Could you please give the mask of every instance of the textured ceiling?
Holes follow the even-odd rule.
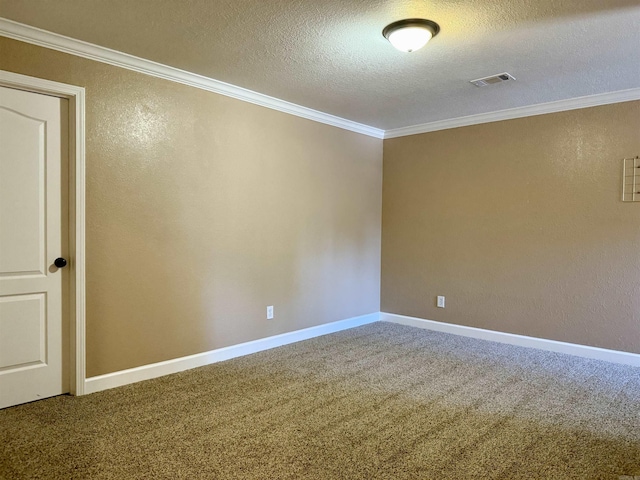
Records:
[[[640,87],[640,0],[437,0],[431,1],[375,0],[0,0],[0,16],[5,18],[169,65],[385,130],[487,112],[619,90]],[[440,24],[441,32],[423,49],[408,55],[397,51],[380,34],[389,22],[408,17],[430,18]],[[506,71],[514,75],[518,81],[481,88],[473,87],[468,80]]]

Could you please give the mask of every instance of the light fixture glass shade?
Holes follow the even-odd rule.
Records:
[[[428,43],[428,42],[432,37],[432,33],[425,28],[419,27],[406,27],[408,28],[403,28],[390,33],[388,39],[391,44],[397,49],[404,52],[412,52],[418,50]]]
[[[405,52],[412,52],[421,48],[429,42],[429,40],[439,32],[439,27],[436,23],[429,20],[421,19],[409,19],[396,22],[389,25],[383,30],[383,34],[396,49]]]

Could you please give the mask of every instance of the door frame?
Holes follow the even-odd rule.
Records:
[[[68,99],[69,104],[68,147],[69,193],[69,251],[70,257],[69,266],[70,284],[69,333],[69,387],[71,395],[83,395],[85,391],[86,370],[85,337],[86,305],[85,238],[85,88],[0,70],[0,86],[1,86]]]

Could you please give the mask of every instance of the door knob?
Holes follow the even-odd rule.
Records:
[[[60,257],[56,259],[55,258],[54,264],[56,267],[61,268],[65,267],[67,264],[67,260],[64,258]]]

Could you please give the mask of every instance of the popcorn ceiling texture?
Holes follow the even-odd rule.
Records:
[[[605,92],[640,87],[640,8],[636,0],[497,0],[482,2],[471,0],[395,1],[371,0],[259,1],[217,0],[153,1],[1,0],[0,16],[193,72],[365,124],[388,129]],[[427,47],[410,55],[397,52],[380,34],[389,22],[408,17],[424,17],[438,22],[443,30]],[[514,75],[519,81],[480,90],[467,81],[505,71]]]
[[[0,411],[0,478],[7,479],[238,479],[397,480],[420,479],[447,480],[489,479],[498,480],[617,480],[623,475],[640,475],[640,431],[638,427],[638,405],[640,401],[640,369],[461,337],[381,322],[241,358],[84,397],[58,397]]]

